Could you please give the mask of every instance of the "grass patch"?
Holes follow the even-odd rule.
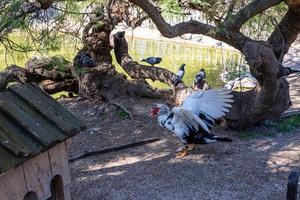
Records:
[[[50,96],[56,100],[63,98],[68,98],[69,97],[69,93],[65,91],[62,91],[51,95]],[[79,96],[77,94],[73,93],[74,98],[75,96]]]
[[[123,118],[129,118],[130,116],[128,113],[120,109],[118,109],[117,112],[117,116]]]
[[[283,132],[287,133],[291,132],[295,130],[299,127],[300,127],[300,116],[294,116],[283,120],[283,121],[280,122],[275,125],[277,130],[281,132]]]

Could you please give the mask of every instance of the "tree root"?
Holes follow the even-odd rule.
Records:
[[[298,110],[293,110],[289,111],[289,110],[285,112],[281,115],[279,120],[283,120],[294,116],[299,116],[300,114],[300,109],[296,109]]]

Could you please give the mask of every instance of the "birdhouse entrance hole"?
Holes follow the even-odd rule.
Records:
[[[51,197],[47,200],[62,200],[66,199],[64,197],[64,189],[63,180],[61,176],[59,175],[55,175],[53,179],[51,181],[51,186],[50,184],[51,190]]]
[[[37,197],[35,193],[33,192],[28,192],[25,196],[23,200],[37,200]]]

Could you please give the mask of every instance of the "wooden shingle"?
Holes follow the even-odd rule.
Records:
[[[44,92],[35,84],[28,84],[24,85],[18,84],[13,84],[0,93],[0,174],[20,164],[57,144],[78,133],[84,129],[84,124],[61,105]]]

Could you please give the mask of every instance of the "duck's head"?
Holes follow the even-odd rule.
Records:
[[[169,111],[169,107],[167,105],[161,104],[154,104],[154,105],[151,110],[150,115],[152,117],[158,116],[163,114],[167,114]]]

